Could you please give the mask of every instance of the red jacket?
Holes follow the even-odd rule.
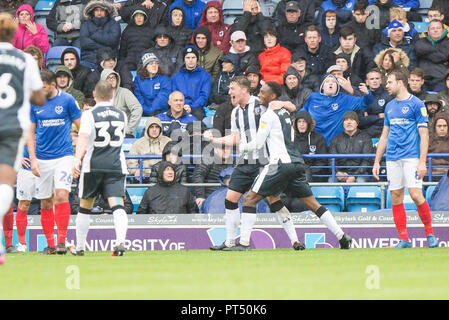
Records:
[[[14,38],[12,43],[15,48],[22,50],[26,48],[30,45],[34,45],[40,49],[44,55],[49,49],[49,42],[46,30],[42,25],[36,23],[37,33],[33,35],[23,24],[19,24]],[[16,12],[17,21],[19,12],[24,10],[28,11],[31,15],[31,21],[34,22],[34,11],[32,7],[28,4],[24,4],[18,8]]]
[[[212,44],[222,50],[225,54],[229,52],[230,46],[231,25],[227,24],[224,24],[224,18],[222,8],[219,2],[215,1],[211,1],[207,3],[203,12],[200,24],[206,26],[211,31],[212,37]],[[206,13],[209,7],[215,7],[219,12],[220,17],[219,21],[215,23],[211,23],[207,22],[206,17]],[[221,44],[217,44],[218,41]]]
[[[287,70],[291,63],[291,54],[289,50],[277,44],[276,46],[270,49],[265,49],[259,56],[260,67],[260,72],[263,78],[262,80],[266,82],[270,81],[274,81],[282,85],[283,83],[283,75]]]

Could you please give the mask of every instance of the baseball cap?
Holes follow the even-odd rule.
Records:
[[[334,71],[343,71],[342,67],[338,65],[333,65],[327,69],[326,73],[330,73]]]
[[[353,111],[348,111],[344,114],[343,119],[344,122],[347,119],[352,119],[356,121],[358,123],[359,123],[359,119],[357,113]]]
[[[152,52],[148,53],[147,53],[142,56],[142,64],[144,69],[147,65],[149,63],[154,61],[159,62],[159,60],[156,55]]]
[[[300,8],[297,2],[295,1],[291,1],[287,2],[285,11],[299,11],[300,9]]]
[[[232,33],[231,36],[230,40],[233,41],[243,40],[247,40],[245,33],[242,31],[236,31]]]
[[[405,31],[405,29],[403,25],[398,21],[397,20],[393,20],[393,22],[392,20],[388,26],[388,36],[390,36],[390,32],[394,29],[402,29],[400,30]]]

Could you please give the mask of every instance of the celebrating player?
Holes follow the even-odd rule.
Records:
[[[40,72],[44,87],[44,91],[47,97],[47,102],[41,107],[32,105],[31,112],[31,125],[28,144],[32,172],[37,177],[35,197],[41,200],[41,223],[47,242],[47,246],[40,254],[64,254],[68,251],[65,245],[66,236],[71,210],[69,200],[69,194],[71,190],[73,157],[73,147],[70,133],[73,122],[79,128],[81,113],[74,98],[70,95],[56,88],[56,80],[55,75],[52,71],[44,69]],[[54,227],[55,221],[58,229],[57,248],[55,248],[54,235]],[[53,213],[53,201],[55,210]]]
[[[122,149],[122,144],[125,137],[125,130],[127,123],[126,113],[111,105],[114,90],[108,81],[99,81],[93,93],[96,103],[94,108],[84,112],[81,119],[81,123],[72,174],[74,178],[80,177],[79,187],[80,207],[76,220],[76,231],[77,245],[76,250],[71,253],[80,256],[84,255],[85,245],[90,223],[90,213],[97,195],[102,191],[112,210],[116,235],[116,245],[113,250],[112,256],[123,256],[125,249],[124,245],[128,224],[127,216],[124,209],[125,181],[127,169],[124,153]]]
[[[404,188],[407,187],[411,197],[416,204],[420,218],[424,225],[429,247],[438,247],[438,241],[433,232],[431,215],[429,206],[422,193],[422,179],[427,172],[426,161],[429,140],[428,129],[428,118],[426,108],[423,102],[408,92],[406,74],[397,71],[388,76],[386,88],[389,94],[395,98],[386,105],[384,127],[379,141],[372,172],[375,178],[379,179],[380,162],[384,153],[386,152],[387,177],[389,182],[389,188],[392,199],[392,210],[395,224],[401,239],[395,248],[411,248],[406,225],[406,212],[403,204]]]
[[[292,126],[289,112],[283,108],[274,111],[269,104],[282,94],[282,87],[275,82],[267,82],[262,85],[259,95],[260,103],[269,107],[261,117],[256,139],[246,144],[241,144],[240,148],[242,152],[252,151],[262,148],[267,142],[268,152],[270,156],[269,162],[257,177],[254,182],[251,189],[245,197],[243,203],[243,214],[254,214],[257,202],[270,195],[277,195],[284,191],[288,196],[298,198],[311,210],[316,214],[319,218],[335,235],[339,241],[341,249],[349,249],[352,241],[351,237],[343,232],[330,212],[316,200],[306,180],[305,171],[305,165],[298,147],[294,141],[294,131]],[[240,243],[241,251],[248,245],[253,225],[249,223],[245,224],[242,223]],[[255,221],[255,217],[248,220]]]
[[[39,76],[39,71],[36,62],[31,56],[16,49],[11,44],[18,26],[10,14],[0,13],[0,130],[0,221],[10,208],[14,195],[14,185],[16,181],[16,173],[20,166],[22,158],[23,149],[30,124],[29,116],[30,110],[30,102],[37,105],[44,105],[45,97],[42,91],[42,82]],[[4,263],[5,253],[3,246],[0,241],[0,265]]]

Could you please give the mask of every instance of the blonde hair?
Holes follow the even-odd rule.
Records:
[[[406,11],[402,8],[398,7],[394,7],[390,9],[390,21],[394,20],[396,17],[400,19],[402,19],[406,18]]]
[[[8,13],[0,13],[0,42],[12,42],[14,38],[17,28],[17,24],[12,16]]]

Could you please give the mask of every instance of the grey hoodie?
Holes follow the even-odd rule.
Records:
[[[126,133],[131,135],[136,136],[136,129],[138,125],[142,115],[143,110],[141,105],[138,100],[133,93],[129,90],[125,88],[120,87],[121,78],[118,73],[111,69],[104,69],[101,74],[100,80],[106,80],[110,74],[115,74],[118,80],[117,83],[117,87],[115,91],[112,104],[116,107],[125,112],[128,118],[128,125],[126,129]]]

